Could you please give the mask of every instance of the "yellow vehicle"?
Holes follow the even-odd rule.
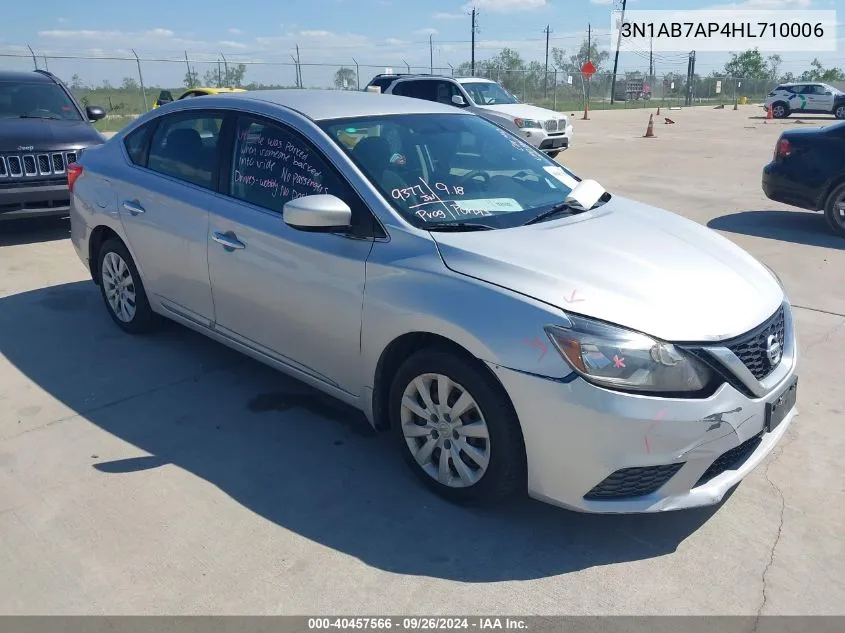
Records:
[[[206,95],[211,95],[236,92],[245,92],[245,89],[235,88],[196,87],[188,90],[181,95],[177,100],[179,100]],[[153,109],[157,108],[163,105],[174,101],[172,94],[169,90],[162,90],[157,98],[153,103]]]

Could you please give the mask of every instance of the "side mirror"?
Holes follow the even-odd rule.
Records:
[[[106,116],[106,112],[102,107],[96,106],[86,106],[86,115],[89,121],[96,121],[102,119]]]
[[[833,93],[830,91],[825,91],[824,94],[828,96],[831,96]]]
[[[465,107],[467,104],[464,99],[463,96],[459,95],[452,95],[451,100],[452,104],[457,106],[460,107]]]
[[[297,230],[316,232],[341,232],[351,228],[352,213],[350,208],[345,202],[333,195],[309,195],[292,200],[286,203],[283,208],[283,218],[286,224]]]

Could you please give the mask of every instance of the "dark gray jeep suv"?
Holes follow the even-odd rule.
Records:
[[[67,165],[76,161],[77,156],[87,147],[103,143],[104,139],[91,123],[104,117],[106,111],[93,105],[84,109],[64,84],[52,74],[42,69],[30,72],[0,71],[0,221],[35,216],[63,216],[69,213],[69,196],[67,182]]]

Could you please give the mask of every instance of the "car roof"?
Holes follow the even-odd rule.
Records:
[[[261,102],[282,106],[299,112],[315,121],[333,119],[400,114],[467,114],[453,106],[413,98],[359,91],[324,90],[308,89],[284,89],[282,90],[258,90],[239,93],[229,93],[220,95],[221,101],[240,103]]]
[[[20,83],[54,83],[54,79],[48,75],[40,72],[32,71],[0,71],[0,81]]]
[[[193,87],[195,88],[190,88],[187,92],[192,90],[196,91],[200,91],[207,92],[211,94],[223,93],[232,92],[245,92],[246,90],[241,88],[223,87]]]
[[[497,82],[486,78],[478,77],[457,77],[453,79],[462,84],[467,83],[490,83],[492,84]]]

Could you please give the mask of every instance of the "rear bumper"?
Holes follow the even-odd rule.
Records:
[[[824,204],[822,188],[810,186],[798,181],[792,173],[781,164],[771,163],[764,167],[762,175],[762,190],[768,199],[804,209],[815,210],[823,209]]]
[[[31,185],[16,187],[8,187],[0,188],[0,221],[32,217],[55,216],[65,216],[69,214],[69,191],[66,183],[61,184]]]

